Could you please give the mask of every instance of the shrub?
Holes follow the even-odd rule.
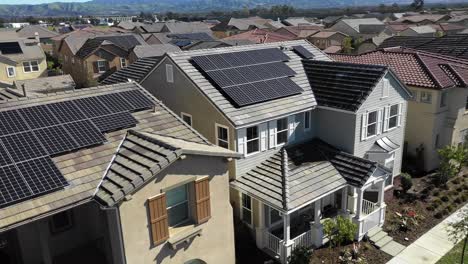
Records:
[[[298,246],[292,251],[291,256],[288,257],[288,263],[291,264],[309,264],[311,260],[312,255],[312,251],[304,247],[300,246]]]
[[[436,208],[440,206],[442,202],[441,201],[441,200],[437,198],[433,200],[433,206]]]
[[[440,195],[440,191],[439,190],[435,190],[433,193],[433,197],[434,196],[436,197]]]
[[[438,212],[433,216],[438,219],[442,218],[443,214],[440,210],[439,212]]]
[[[463,191],[463,187],[457,187],[456,190],[458,192],[462,192]]]
[[[452,212],[454,209],[453,204],[452,206],[451,204],[447,206],[446,209],[448,212]]]
[[[444,195],[444,196],[441,197],[441,200],[444,202],[448,202],[449,200],[449,198],[448,197]]]
[[[329,238],[330,242],[330,246],[340,246],[344,243],[349,242],[353,240],[357,229],[357,225],[352,222],[352,220],[339,216],[334,219],[328,219],[324,221],[323,227],[323,231],[325,235]]]
[[[418,225],[420,220],[424,219],[424,217],[420,215],[417,214],[416,211],[410,208],[403,208],[402,213],[396,212],[395,213],[398,218],[396,220],[399,230],[405,232]]]
[[[401,176],[401,185],[404,193],[408,193],[406,192],[413,186],[412,179],[410,175],[406,173],[402,173]]]
[[[433,205],[429,205],[429,206],[425,208],[429,211],[433,211],[435,209]]]
[[[460,183],[460,179],[459,178],[455,178],[452,182],[454,184],[459,184]]]
[[[343,250],[340,254],[338,263],[341,264],[366,264],[367,262],[360,252],[360,244],[355,243],[354,242],[353,247],[351,250],[347,249]]]

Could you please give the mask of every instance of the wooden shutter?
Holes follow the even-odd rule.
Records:
[[[205,222],[208,221],[211,216],[210,195],[209,183],[209,179],[207,176],[206,178],[200,179],[195,181],[195,193],[196,207],[196,211],[195,209],[196,216],[195,216],[197,224],[200,224]]]
[[[98,73],[99,71],[98,66],[98,62],[96,61],[94,62],[93,63],[93,71],[94,73]]]
[[[263,151],[267,150],[268,138],[268,127],[267,123],[263,123],[259,125],[260,135],[260,150]]]
[[[269,122],[269,147],[272,148],[276,147],[276,131],[277,125],[276,120]]]
[[[245,154],[246,152],[246,129],[244,128],[237,130],[237,134],[238,148],[238,152],[242,154]]]
[[[388,79],[383,79],[383,86],[382,93],[382,97],[388,97],[389,95],[390,84]]]
[[[361,139],[362,141],[366,140],[367,136],[367,112],[363,114],[362,115],[361,121],[362,123],[361,135]]]
[[[398,107],[398,126],[401,126],[402,122],[402,115],[403,107],[403,103],[400,103]]]
[[[388,130],[389,119],[390,113],[390,108],[389,106],[385,106],[384,109],[384,119],[383,128],[383,132],[387,132]]]
[[[151,231],[152,236],[153,244],[156,245],[160,244],[169,238],[168,219],[167,211],[166,206],[166,197],[165,192],[161,194],[156,196],[148,200],[148,204],[150,213]]]
[[[381,134],[382,132],[382,123],[383,113],[382,115],[383,110],[381,109],[378,110],[377,119],[377,135]]]

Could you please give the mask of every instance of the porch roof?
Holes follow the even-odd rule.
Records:
[[[285,211],[294,209],[348,185],[362,187],[377,168],[377,163],[359,158],[339,150],[319,139],[314,139],[307,142],[292,146],[284,147],[241,177],[230,183],[233,187],[257,197],[276,208]]]
[[[399,148],[400,146],[392,141],[387,137],[383,137],[383,138],[378,139],[371,148],[369,152],[374,153],[388,153],[393,151]]]

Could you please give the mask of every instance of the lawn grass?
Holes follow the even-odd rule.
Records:
[[[436,264],[457,264],[461,263],[461,255],[463,248],[463,241],[460,241],[455,247],[439,260]],[[468,245],[466,250],[465,248],[465,253],[464,264],[468,264]]]

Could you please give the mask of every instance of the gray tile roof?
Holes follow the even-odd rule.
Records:
[[[12,228],[28,220],[46,215],[91,201],[112,160],[113,156],[117,153],[120,144],[127,133],[127,128],[105,134],[106,143],[65,154],[53,158],[54,163],[69,183],[69,186],[61,190],[27,200],[17,204],[0,209],[0,230]],[[138,124],[131,129],[143,133],[156,133],[163,135],[201,144],[210,145],[207,140],[185,123],[175,114],[136,83],[124,83],[114,85],[102,86],[44,95],[36,94],[26,98],[16,99],[0,102],[0,111],[4,111],[19,108],[87,97],[132,90],[138,90],[142,92],[155,103],[154,109],[131,113],[138,120]]]
[[[157,65],[161,58],[143,58],[138,60],[132,64],[113,73],[100,82],[105,85],[108,84],[112,84],[126,82],[130,79],[136,82],[139,82],[148,75],[149,72]]]
[[[20,37],[29,38],[33,38],[35,37],[35,33],[37,32],[39,36],[39,38],[44,39],[51,38],[59,35],[59,33],[50,30],[45,27],[37,25],[29,25],[23,27],[18,30],[17,29],[18,34]]]
[[[192,154],[231,157],[238,156],[231,151],[215,146],[209,145],[202,143],[196,143],[153,133],[143,133],[132,130],[129,130],[126,135],[107,172],[98,188],[95,197],[97,201],[106,206],[111,206],[118,202],[127,195],[132,193],[144,184],[150,181],[161,171],[170,165],[182,155],[187,154]]]
[[[42,93],[44,94],[62,91],[73,90],[76,85],[71,75],[66,75],[52,76],[26,80],[18,80],[14,82],[15,86],[14,91],[23,94],[23,84],[26,91],[26,93]]]
[[[324,106],[356,112],[362,104],[373,90],[377,84],[385,75],[388,71],[388,67],[384,66],[346,63],[340,62],[332,62],[309,60],[303,60],[305,70],[317,102],[319,106]]]
[[[0,54],[0,59],[4,59],[2,60],[7,63],[9,62],[11,63],[15,62],[15,63],[24,61],[29,60],[40,60],[45,59],[45,54],[42,48],[38,45],[26,45],[27,40],[19,39],[12,41],[0,41],[3,42],[17,42],[20,46],[22,53],[12,54]]]
[[[128,51],[138,45],[147,45],[141,36],[134,34],[124,34],[120,35],[113,35],[97,36],[93,38],[86,41],[77,52],[76,55],[81,58],[85,58],[91,54],[102,45],[106,43],[111,43],[117,46],[126,51]]]
[[[375,171],[377,167],[376,163],[350,155],[339,150],[318,139],[314,139],[301,144],[283,148],[253,169],[231,183],[233,187],[256,197],[282,211],[292,210],[317,199],[328,193],[332,192],[349,185],[361,187]]]
[[[316,60],[331,60],[328,56],[305,40],[278,42],[265,44],[249,45],[202,50],[187,51],[175,53],[168,53],[168,55],[180,68],[196,85],[205,96],[236,126],[242,126],[275,118],[275,117],[313,108],[316,104],[315,99],[304,71],[301,59],[292,49],[293,46],[301,45],[314,54]],[[237,108],[228,101],[217,88],[212,85],[191,63],[191,58],[195,56],[226,53],[241,51],[271,48],[279,48],[284,47],[284,52],[291,58],[286,64],[296,72],[296,76],[290,79],[302,88],[304,92],[300,94],[248,106]]]
[[[139,45],[134,47],[132,51],[138,59],[142,58],[151,57],[161,57],[166,54],[165,53],[169,52],[173,52],[180,51],[180,48],[174,45],[170,44],[155,44],[153,45]]]

